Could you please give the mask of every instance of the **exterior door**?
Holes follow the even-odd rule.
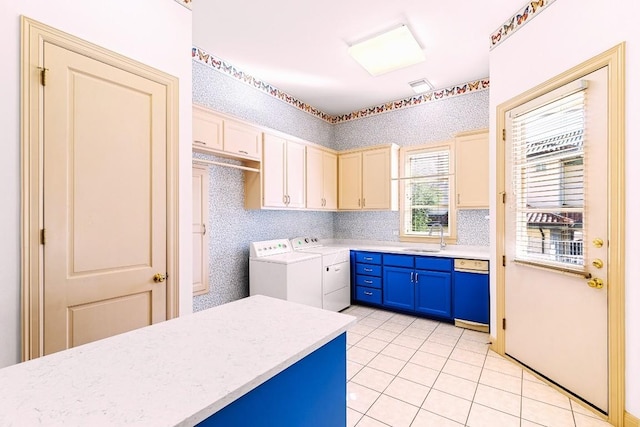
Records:
[[[512,111],[507,123],[505,148],[506,168],[505,248],[506,252],[505,283],[505,353],[512,357],[604,412],[608,412],[608,339],[607,278],[609,230],[607,183],[608,152],[607,115],[607,67],[559,89]],[[583,100],[565,108],[558,105],[571,94],[584,93]],[[556,124],[556,132],[549,132],[547,125]],[[581,109],[582,125],[575,114]]]
[[[167,316],[166,287],[167,256],[166,185],[167,127],[166,86],[46,42],[44,48],[44,63],[49,73],[44,92],[44,183],[43,208],[45,239],[43,248],[44,280],[44,355],[165,320]]]

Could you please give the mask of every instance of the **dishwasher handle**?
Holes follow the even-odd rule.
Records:
[[[476,274],[481,274],[488,275],[490,271],[486,270],[480,270],[468,269],[458,268],[454,268],[454,272],[460,272]]]

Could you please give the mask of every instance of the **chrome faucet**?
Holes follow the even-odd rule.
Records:
[[[442,224],[438,222],[435,222],[429,225],[429,236],[431,236],[433,231],[433,227],[439,227],[440,233],[440,247],[442,251],[446,246],[446,244],[444,241],[444,230]]]

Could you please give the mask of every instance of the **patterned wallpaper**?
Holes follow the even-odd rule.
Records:
[[[313,116],[201,63],[193,61],[193,102],[262,125],[338,150],[392,142],[402,145],[422,143],[450,138],[454,133],[488,126],[488,91],[480,91],[436,101],[413,107],[334,124]],[[194,298],[194,312],[248,296],[248,265],[249,243],[253,241],[309,235],[326,238],[398,240],[391,232],[399,227],[398,212],[313,212],[244,210],[244,176],[241,171],[220,166],[209,166],[210,198],[209,208],[210,284],[211,292]],[[488,211],[459,211],[459,244],[472,245],[489,245]],[[209,158],[201,153],[193,156]]]

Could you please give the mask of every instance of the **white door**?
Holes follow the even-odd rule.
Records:
[[[166,86],[46,42],[44,49],[44,63],[48,70],[48,80],[44,90],[44,189],[43,212],[46,240],[43,247],[44,281],[44,353],[47,354],[147,325],[166,319],[167,265],[166,226],[166,167],[167,135]]]
[[[505,242],[506,256],[505,283],[505,353],[606,413],[608,409],[607,267],[608,263],[607,148],[607,72],[605,68],[507,113]]]

